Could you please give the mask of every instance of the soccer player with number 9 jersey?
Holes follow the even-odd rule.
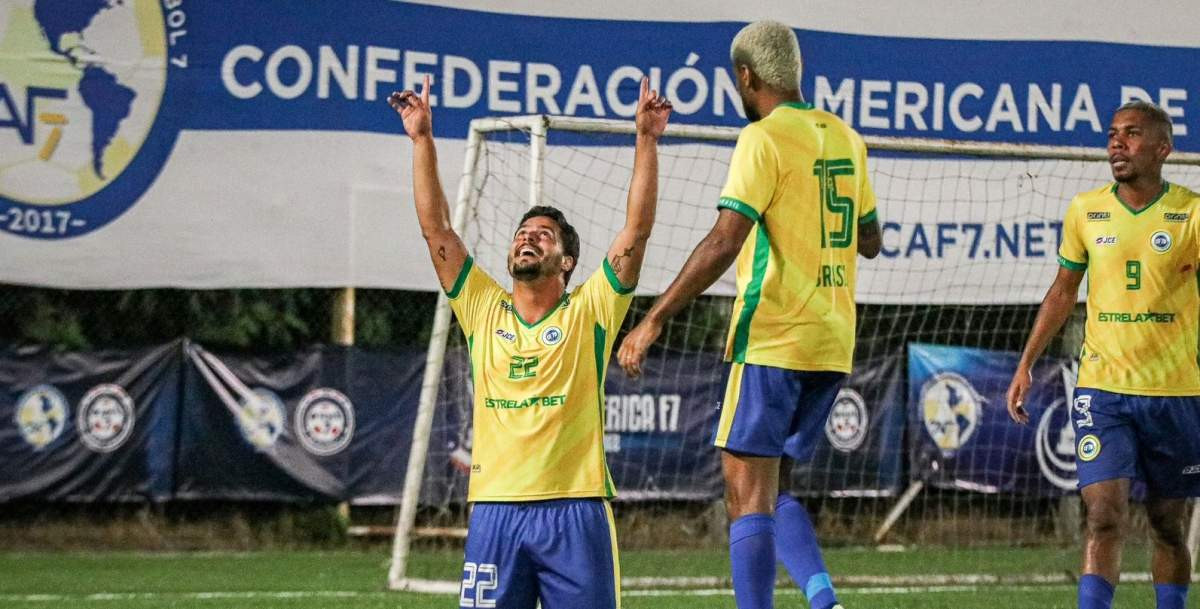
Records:
[[[1200,194],[1162,179],[1161,167],[1172,149],[1172,123],[1163,109],[1142,100],[1122,105],[1113,116],[1108,135],[1108,155],[1114,183],[1077,195],[1066,211],[1057,275],[1041,306],[1008,393],[1008,409],[1014,421],[1027,424],[1029,417],[1022,404],[1030,386],[1032,365],[1073,311],[1083,274],[1089,276],[1085,338],[1079,357],[1079,375],[1071,411],[1076,438],[1076,460],[1082,497],[1087,508],[1087,536],[1078,591],[1080,609],[1110,609],[1118,577],[1131,480],[1145,480],[1148,490],[1146,508],[1154,543],[1152,571],[1158,609],[1184,609],[1191,570],[1183,523],[1187,497],[1200,496],[1200,367],[1197,363],[1200,309],[1197,276],[1200,265]]]

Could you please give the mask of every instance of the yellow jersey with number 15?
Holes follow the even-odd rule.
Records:
[[[1126,394],[1158,396],[1200,395],[1200,367],[1197,363],[1200,301],[1196,276],[1200,262],[1200,196],[1186,188],[1165,182],[1161,193],[1144,208],[1134,212],[1118,196],[1116,183],[1077,195],[1066,210],[1058,262],[1066,268],[1088,272],[1087,317],[1084,342],[1080,355],[1078,386]]]
[[[875,198],[867,177],[867,153],[863,139],[837,116],[802,103],[784,103],[762,119],[746,126],[739,136],[718,205],[745,215],[756,223],[736,262],[737,293],[726,350],[726,360],[798,370],[851,371],[855,332],[855,294],[858,224],[875,219]]]
[[[567,294],[542,320],[523,320],[517,313],[510,295],[468,257],[448,297],[468,342],[474,391],[472,460],[468,491],[468,501],[523,501],[587,497],[614,497],[615,491],[606,463],[603,441],[605,373],[615,338],[632,300],[632,289],[621,286],[608,261],[578,288]]]

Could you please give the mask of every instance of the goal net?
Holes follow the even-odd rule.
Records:
[[[947,561],[940,569],[977,577],[1006,576],[987,553],[996,548],[1034,548],[1021,562],[1026,571],[1061,574],[1064,561],[1074,565],[1080,520],[1074,473],[1074,439],[1067,414],[1074,383],[1073,358],[1082,336],[1082,316],[1076,315],[1038,367],[1030,426],[1009,423],[1002,398],[1040,301],[1055,274],[1062,217],[1071,196],[1111,181],[1103,150],[867,137],[884,249],[876,260],[859,259],[857,340],[853,374],[838,398],[813,461],[791,471],[792,490],[810,507],[825,545],[929,549]],[[703,296],[671,321],[646,361],[644,378],[632,380],[610,361],[606,390],[606,454],[618,491],[616,509],[622,545],[719,544],[723,534],[719,454],[709,443],[726,376],[722,357],[735,288],[732,268]],[[520,217],[531,204],[558,206],[581,234],[581,256],[570,290],[597,269],[623,220],[633,158],[633,122],[537,116],[473,121],[453,219],[477,264],[511,289],[504,258]],[[457,583],[432,584],[409,571],[411,541],[429,533],[426,523],[463,527],[470,455],[472,390],[466,343],[442,295],[434,323],[403,503],[399,510],[389,583],[393,588],[453,590]],[[617,344],[672,280],[693,248],[712,226],[737,129],[672,124],[660,142],[659,209],[638,289]],[[1178,153],[1164,171],[1168,181],[1200,186],[1200,162]],[[803,168],[794,180],[817,179]]]

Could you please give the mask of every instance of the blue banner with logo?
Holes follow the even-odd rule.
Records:
[[[903,483],[906,398],[902,355],[894,354],[857,364],[836,398],[826,422],[823,437],[818,440],[813,458],[809,463],[796,465],[791,474],[791,488],[794,493],[815,496],[850,497],[877,497],[895,495]]]
[[[96,501],[159,501],[171,498],[175,460],[176,416],[180,393],[180,351],[178,342],[140,350],[56,353],[40,349],[12,349],[0,351],[0,502],[20,500],[87,502]]]
[[[910,464],[912,477],[940,488],[1034,496],[1053,496],[1076,490],[1075,439],[1069,418],[1069,397],[1074,385],[1074,373],[1068,360],[1043,357],[1033,368],[1033,385],[1024,403],[1031,420],[1026,426],[1012,422],[1007,412],[1006,393],[1019,359],[1019,353],[910,343],[908,350]]]
[[[425,74],[433,75],[438,137],[464,138],[470,120],[485,116],[541,113],[628,119],[633,115],[639,78],[644,74],[674,102],[676,122],[734,126],[745,124],[728,57],[729,42],[742,23],[589,19],[494,13],[382,0],[288,2],[284,0],[190,2],[45,0],[9,0],[0,11],[0,182],[0,229],[31,238],[63,238],[89,233],[119,218],[155,184],[184,132],[340,131],[398,134],[397,119],[383,101],[391,90],[415,87]],[[864,134],[1101,147],[1109,115],[1124,99],[1148,98],[1162,105],[1174,122],[1178,150],[1200,151],[1200,73],[1179,67],[1200,64],[1200,49],[1074,41],[1011,41],[911,38],[797,30],[805,60],[802,93],[819,108],[836,113]],[[249,136],[225,152],[265,166],[278,161],[268,152],[287,145]],[[309,155],[343,154],[335,146]]]
[[[668,353],[654,352],[647,358],[640,379],[630,379],[614,361],[609,364],[605,386],[605,454],[620,500],[710,500],[722,497],[723,487],[719,450],[712,443],[729,368],[720,352]],[[822,434],[812,439],[818,445],[811,463],[797,465],[792,474],[792,489],[794,493],[816,496],[891,496],[902,485],[904,465],[905,398],[902,355],[897,354],[857,366],[833,405]],[[470,383],[465,349],[451,349],[447,354],[447,366],[435,421],[422,497],[432,503],[465,501],[471,449]]]
[[[385,353],[320,345],[301,353],[255,357],[216,355],[190,342],[186,347],[185,391],[180,418],[179,460],[175,497],[184,499],[261,500],[353,500],[360,503],[398,503],[401,494],[424,363],[420,352]]]

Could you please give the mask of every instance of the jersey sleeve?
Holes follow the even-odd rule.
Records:
[[[869,177],[867,148],[859,137],[857,147],[859,152],[858,157],[857,169],[859,174],[858,203],[859,210],[858,217],[859,224],[864,224],[877,220],[876,199]]]
[[[1084,271],[1087,267],[1088,257],[1082,233],[1080,221],[1081,211],[1081,205],[1076,198],[1069,205],[1064,218],[1062,229],[1062,238],[1058,254],[1059,265],[1065,268],[1076,271]]]
[[[779,166],[776,152],[764,130],[754,125],[744,127],[739,136],[730,163],[729,174],[720,195],[718,207],[730,209],[744,215],[756,223],[766,211],[773,198],[778,180]]]
[[[465,334],[469,336],[475,333],[485,316],[487,307],[494,306],[505,297],[505,291],[488,274],[475,265],[472,258],[467,257],[452,288],[446,292],[451,308],[455,314]]]
[[[632,301],[635,286],[623,286],[606,258],[601,268],[596,271],[578,288],[576,298],[591,310],[600,326],[613,337],[623,321]]]

